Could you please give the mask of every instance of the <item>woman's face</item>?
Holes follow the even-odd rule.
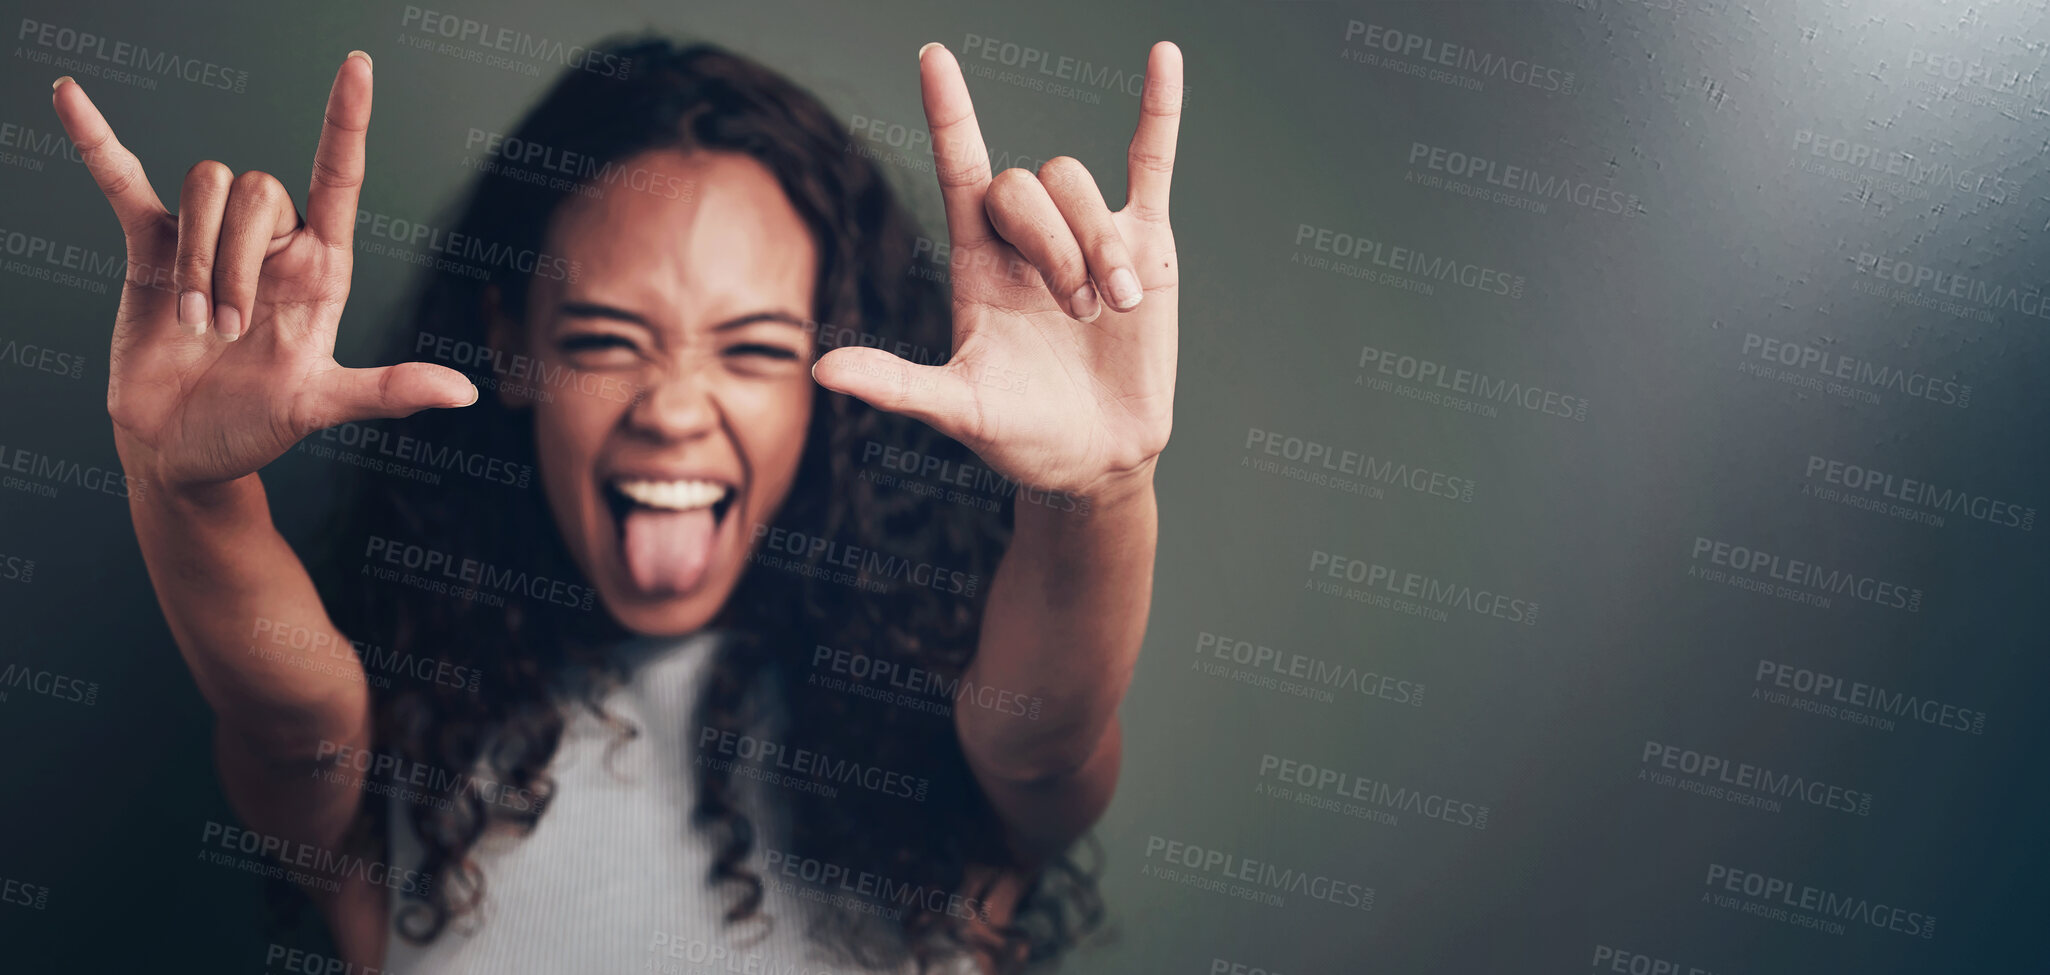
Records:
[[[810,317],[817,262],[812,236],[768,169],[743,154],[661,149],[619,162],[622,171],[647,170],[651,192],[614,182],[595,197],[571,197],[554,215],[546,252],[569,262],[575,280],[534,279],[524,332],[505,343],[539,360],[538,377],[521,399],[534,413],[541,483],[568,549],[615,618],[635,633],[675,636],[704,626],[723,604],[743,570],[756,526],[770,522],[789,492],[805,440],[814,396]]]

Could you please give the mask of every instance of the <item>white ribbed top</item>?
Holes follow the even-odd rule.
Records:
[[[487,836],[472,851],[485,876],[485,897],[477,913],[457,920],[425,948],[388,933],[386,970],[403,975],[507,975],[511,973],[591,973],[663,975],[847,975],[887,971],[846,964],[804,934],[808,919],[832,908],[801,897],[800,881],[767,868],[765,848],[780,847],[773,788],[735,777],[759,831],[749,865],[766,883],[760,914],[733,926],[719,917],[730,895],[713,891],[706,880],[715,846],[688,823],[695,792],[691,772],[697,753],[693,716],[698,688],[718,645],[717,634],[702,632],[679,640],[636,640],[621,648],[633,665],[630,679],[605,697],[606,710],[641,730],[628,742],[581,707],[574,710],[549,770],[557,788],[531,835],[511,837]],[[400,867],[417,867],[421,853],[400,798],[390,799],[392,856]],[[949,970],[972,975],[980,969],[965,955]],[[405,903],[395,891],[390,898],[394,914]]]

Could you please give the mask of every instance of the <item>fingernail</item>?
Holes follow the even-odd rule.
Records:
[[[478,389],[474,384],[471,384],[469,398],[465,401],[453,405],[457,407],[464,407],[475,404],[479,400],[480,396]]]
[[[204,293],[192,290],[182,293],[179,300],[178,319],[181,324],[196,331],[202,331],[207,323],[207,299]]]
[[[1112,304],[1120,310],[1128,310],[1138,304],[1144,295],[1133,271],[1122,267],[1115,270],[1110,277],[1108,283]]]
[[[1080,321],[1087,322],[1092,321],[1100,314],[1101,309],[1094,285],[1086,284],[1076,290],[1071,297],[1072,314]]]
[[[366,66],[374,67],[374,63],[368,53],[360,50],[351,50],[347,56],[350,57],[359,57],[366,62]]]
[[[921,63],[927,52],[933,48],[943,46],[938,42],[928,42],[919,49],[918,54],[918,59]]]
[[[216,313],[215,327],[224,339],[228,341],[234,341],[240,337],[242,330],[241,312],[232,305],[219,308]]]
[[[75,82],[72,76],[67,75],[57,78],[52,84],[52,90],[54,91],[60,88],[67,82]]]

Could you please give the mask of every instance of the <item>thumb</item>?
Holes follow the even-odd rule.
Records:
[[[461,373],[448,367],[422,362],[407,362],[391,366],[371,368],[338,368],[328,375],[316,400],[317,415],[327,422],[323,425],[361,420],[405,417],[427,408],[452,408],[470,405],[478,400],[478,389]]]
[[[830,390],[850,395],[880,410],[916,419],[951,437],[966,442],[973,422],[980,412],[972,387],[948,367],[916,364],[879,349],[864,347],[841,347],[828,352],[815,363],[811,372],[816,382]]]

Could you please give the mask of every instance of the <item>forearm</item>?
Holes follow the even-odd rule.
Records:
[[[363,670],[354,652],[329,619],[305,567],[271,521],[264,489],[256,475],[198,489],[165,487],[142,472],[144,489],[131,495],[130,509],[141,551],[165,618],[201,693],[213,709],[225,732],[250,742],[253,754],[280,761],[296,760],[326,741],[348,744],[364,732],[362,719],[368,699]]]
[[[1076,771],[1097,756],[1135,667],[1148,616],[1158,527],[1150,464],[1145,473],[1093,497],[1086,512],[1066,512],[1021,500],[1016,506],[1013,540],[997,570],[985,612],[977,657],[963,679],[993,695],[1008,694],[1026,707],[995,708],[964,699],[955,709],[956,725],[969,760],[987,772],[1018,781],[1046,780]]]

